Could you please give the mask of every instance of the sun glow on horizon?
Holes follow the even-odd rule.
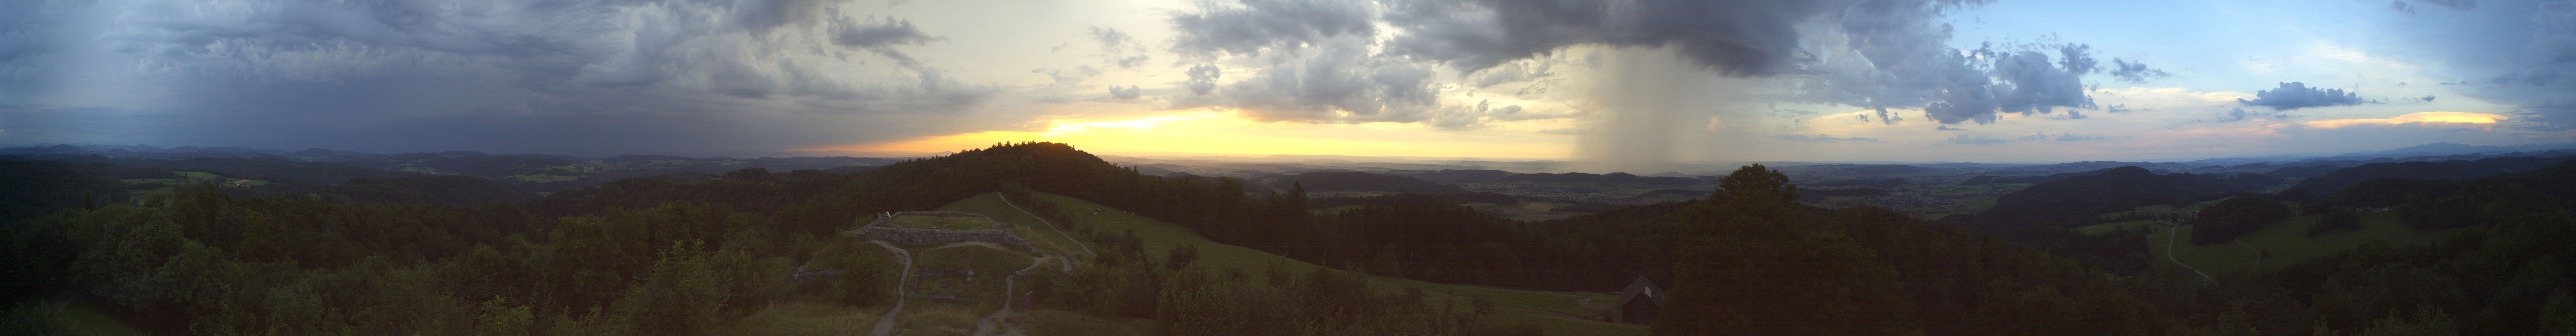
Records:
[[[2438,111],[2432,112],[2415,112],[2388,118],[2315,120],[2303,123],[2305,126],[2324,129],[2335,129],[2356,126],[2370,125],[2375,126],[2388,126],[2408,124],[2442,124],[2485,125],[2489,126],[2510,118],[2501,115],[2480,113]]]
[[[1256,155],[1334,155],[1562,159],[1572,154],[1571,138],[1561,135],[1502,136],[1424,130],[1416,127],[1385,128],[1369,125],[1259,122],[1228,113],[1208,111],[1157,116],[1125,120],[1092,121],[1065,119],[1047,121],[1042,131],[985,131],[797,150],[812,151],[941,152],[987,147],[998,142],[1047,141],[1071,144],[1092,153],[1190,153]]]

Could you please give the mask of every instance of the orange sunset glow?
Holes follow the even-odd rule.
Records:
[[[1325,124],[1251,121],[1228,113],[1194,112],[1125,120],[1089,121],[1074,119],[1047,121],[1042,131],[984,131],[800,150],[811,151],[940,152],[983,147],[1002,142],[1046,141],[1074,144],[1087,151],[1102,153],[1183,153],[1255,155],[1284,154],[1307,155],[1364,155],[1475,158],[1519,158],[1562,159],[1571,154],[1570,136],[1531,133],[1521,137],[1419,131],[1385,124]],[[1371,134],[1416,138],[1420,140],[1397,142],[1372,140]]]

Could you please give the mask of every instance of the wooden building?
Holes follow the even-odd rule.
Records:
[[[1641,274],[1618,294],[1618,301],[1610,309],[1611,323],[1647,324],[1652,322],[1659,314],[1665,299],[1665,293]]]

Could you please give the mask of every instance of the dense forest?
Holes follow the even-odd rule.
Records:
[[[777,302],[861,306],[882,304],[897,266],[881,251],[842,234],[872,213],[929,209],[997,190],[1066,226],[1081,226],[1065,208],[1026,196],[1031,191],[1068,196],[1187,226],[1207,238],[1336,268],[1246,270],[1194,266],[1179,247],[1151,259],[1131,233],[1089,232],[1083,239],[1102,251],[1083,269],[1032,281],[1049,295],[1036,306],[1117,320],[1151,320],[1147,326],[1090,326],[1152,334],[1526,334],[1474,307],[1424,306],[1421,294],[1359,291],[1361,273],[1450,283],[1561,291],[1612,291],[1641,274],[1668,287],[1672,295],[1655,334],[1927,334],[1936,335],[2195,334],[2576,334],[2570,258],[2576,258],[2576,167],[2566,162],[2529,172],[2450,180],[2374,179],[2323,197],[2246,192],[2259,176],[2160,175],[2129,167],[2036,189],[2066,203],[1932,221],[1878,207],[1828,208],[1794,202],[1805,193],[1777,170],[1752,164],[1725,176],[1701,199],[1611,209],[1563,220],[1517,222],[1456,205],[1470,194],[1314,199],[1300,182],[1262,196],[1237,179],[1148,176],[1058,143],[1013,143],[850,173],[750,168],[718,174],[640,176],[528,199],[497,191],[510,186],[460,176],[374,177],[294,190],[184,185],[169,193],[135,197],[98,172],[113,164],[0,160],[13,191],[0,231],[0,279],[15,295],[82,293],[111,301],[160,334],[748,334]],[[2241,224],[2354,207],[2395,206],[2410,226],[2459,229],[2438,245],[2374,244],[2273,269],[2206,277],[2150,260],[2142,240],[2155,227],[2095,237],[2066,234],[2068,213],[2188,200],[2239,191],[2203,216]],[[37,334],[61,326],[39,308],[15,307],[4,326]],[[793,277],[816,269],[840,273],[820,285]],[[2232,230],[2203,229],[2192,239],[2224,239]],[[1319,202],[1363,207],[1337,212],[1314,211]],[[2122,189],[2120,194],[2081,194],[2099,188]]]

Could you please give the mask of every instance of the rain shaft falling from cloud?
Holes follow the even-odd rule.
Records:
[[[1714,134],[1721,138],[1736,138],[1744,132],[1716,115],[1740,90],[1729,90],[1730,83],[1741,81],[1715,75],[1668,49],[1621,48],[1602,51],[1602,72],[1590,97],[1592,106],[1604,112],[1578,144],[1576,170],[1591,172],[1627,172],[1642,174],[1672,171],[1683,147],[1697,151],[1718,151],[1707,155],[1723,158],[1740,146],[1684,146],[1697,143],[1699,130],[1718,131]]]

